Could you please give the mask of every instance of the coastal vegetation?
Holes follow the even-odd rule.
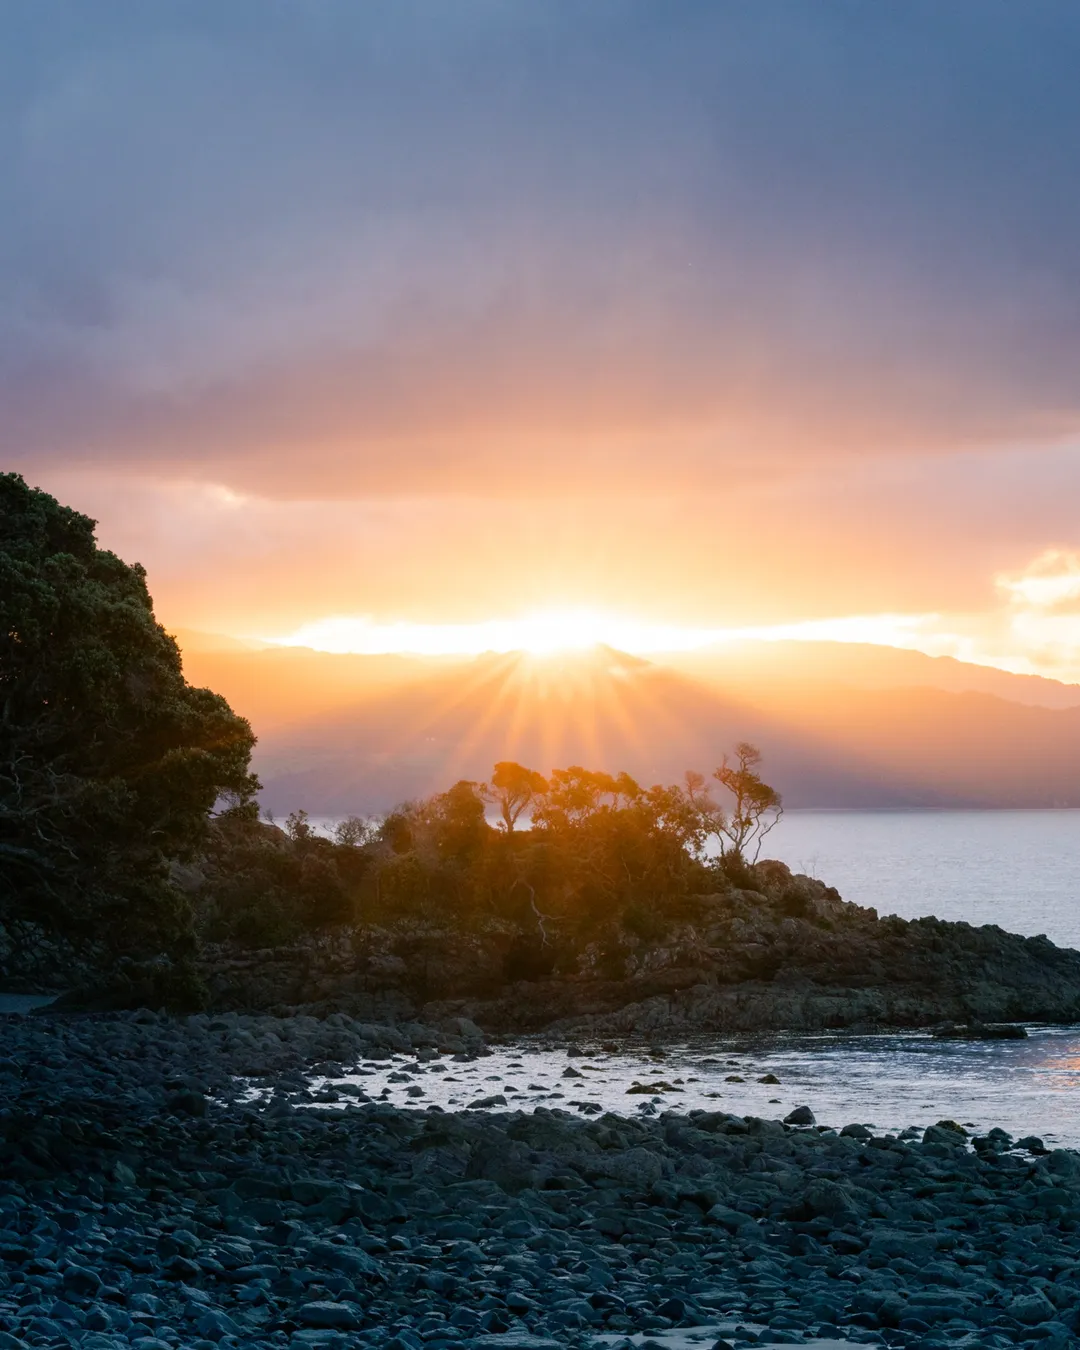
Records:
[[[205,842],[216,803],[239,816],[253,816],[257,781],[248,768],[254,739],[250,726],[218,694],[187,684],[176,644],[155,620],[144,571],[96,545],[93,521],[11,474],[0,475],[0,920],[10,936],[30,925],[111,955],[165,951],[179,957],[191,946],[194,926],[184,898],[169,877],[173,863],[192,856]]]
[[[681,783],[645,785],[630,775],[574,764],[548,771],[503,759],[485,782],[462,780],[375,818],[347,817],[328,836],[299,808],[280,825],[257,815],[252,728],[217,694],[187,683],[176,644],[155,620],[144,573],[97,545],[92,521],[8,474],[0,489],[0,970],[27,989],[73,988],[84,1006],[393,1008],[409,1016],[441,1000],[489,1027],[521,1030],[572,1021],[598,1030],[891,1024],[1070,1018],[1080,1015],[1080,957],[1041,940],[928,919],[907,923],[844,902],[829,885],[759,856],[783,809],[754,745],[740,741],[709,777],[689,771]]]
[[[265,946],[295,939],[305,932],[330,926],[448,925],[473,932],[492,922],[512,924],[522,935],[521,968],[552,969],[562,948],[622,930],[659,938],[671,921],[695,914],[696,898],[750,879],[758,848],[781,809],[779,796],[759,775],[760,754],[752,745],[739,744],[732,765],[726,759],[713,776],[733,794],[730,813],[711,796],[703,774],[688,771],[685,784],[643,786],[626,773],[612,774],[577,766],[553,770],[548,777],[517,763],[499,762],[487,783],[460,781],[441,794],[397,807],[380,820],[344,819],[329,836],[316,830],[303,810],[292,813],[280,827],[233,810],[213,821],[201,870],[201,912],[208,937]]]
[[[43,931],[96,953],[100,962],[157,955],[176,965],[190,956],[199,937],[267,948],[337,926],[478,929],[495,922],[518,933],[507,969],[521,974],[550,973],[571,948],[620,930],[658,938],[671,920],[693,916],[696,898],[748,876],[763,838],[780,814],[780,797],[759,775],[760,752],[741,743],[712,776],[733,798],[730,814],[713,799],[702,774],[688,773],[684,784],[643,786],[631,777],[572,765],[549,774],[508,761],[495,764],[489,783],[462,781],[427,799],[400,805],[379,821],[348,818],[326,839],[299,809],[280,828],[256,818],[252,728],[218,694],[186,683],[177,644],[155,620],[144,571],[97,545],[93,521],[9,473],[0,480],[0,920],[12,946],[22,932]]]

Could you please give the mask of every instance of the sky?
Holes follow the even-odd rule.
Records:
[[[0,0],[0,448],[4,465],[99,519],[101,542],[147,567],[159,615],[167,624],[228,634],[384,646],[421,627],[429,644],[537,613],[593,615],[605,634],[747,631],[865,637],[1080,681],[1080,11],[1073,0],[905,0],[904,5],[846,0],[272,0]]]

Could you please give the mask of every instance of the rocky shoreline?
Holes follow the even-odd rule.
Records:
[[[545,977],[510,978],[508,954],[520,950],[521,934],[494,923],[467,930],[438,926],[345,930],[287,948],[253,951],[219,945],[203,950],[201,972],[215,1010],[277,1011],[298,1006],[322,1016],[338,1009],[368,1019],[467,1017],[490,1034],[522,1034],[543,1030],[562,1035],[605,1036],[924,1026],[946,1023],[1080,1022],[1080,952],[1059,948],[1044,937],[1023,937],[998,928],[927,918],[907,921],[844,901],[833,888],[772,861],[756,866],[756,890],[737,889],[695,898],[695,915],[671,924],[663,934],[609,933],[560,948],[558,967]]]
[[[0,1019],[0,1350],[36,1345],[106,1350],[259,1346],[385,1346],[389,1350],[551,1350],[706,1326],[733,1344],[804,1343],[818,1337],[895,1345],[1072,1346],[1080,1329],[1080,1155],[994,1132],[973,1141],[948,1121],[919,1133],[880,1137],[861,1124],[817,1125],[805,1110],[784,1123],[717,1112],[581,1119],[556,1109],[515,1112],[403,1110],[373,1103],[297,1108],[313,1078],[398,1055],[403,1065],[484,1054],[483,1038],[471,1023],[371,1025],[338,1013],[326,1018],[223,1015],[172,1019],[145,1012],[91,1016],[46,1013]]]

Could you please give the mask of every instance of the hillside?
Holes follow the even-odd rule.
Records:
[[[1026,705],[1060,709],[1080,706],[1080,687],[1040,676],[1017,674],[944,656],[932,657],[918,651],[858,643],[746,640],[664,657],[665,664],[691,677],[728,690],[814,683],[837,684],[862,689],[932,688],[955,693],[983,693]]]
[[[646,781],[675,781],[688,766],[708,770],[736,739],[752,739],[766,751],[768,773],[791,807],[1040,807],[1080,805],[1080,707],[1037,706],[1072,697],[1071,686],[894,652],[912,684],[881,688],[891,657],[868,660],[864,649],[808,653],[806,677],[800,665],[804,644],[789,644],[786,666],[777,654],[774,678],[712,674],[707,679],[606,649],[548,663],[517,654],[435,659],[394,656],[334,656],[302,649],[185,653],[188,676],[218,688],[252,721],[261,736],[255,762],[265,785],[264,804],[279,814],[301,805],[320,815],[381,811],[406,798],[429,794],[456,778],[485,778],[496,759],[513,758],[545,770],[561,762],[628,770]],[[826,654],[832,667],[850,654],[851,682],[822,678]],[[933,687],[932,675],[949,684],[986,683],[996,692]]]

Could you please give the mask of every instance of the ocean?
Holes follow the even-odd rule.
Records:
[[[1080,948],[1080,810],[808,811],[788,812],[766,840],[765,854],[835,886],[844,899],[908,919],[928,915],[975,924],[991,924],[1028,936],[1044,934],[1058,945]]]

